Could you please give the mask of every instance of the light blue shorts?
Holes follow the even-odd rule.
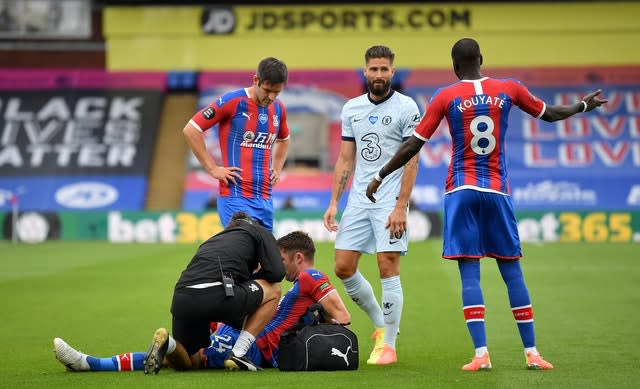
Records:
[[[385,228],[389,215],[392,211],[394,207],[384,208],[363,208],[347,207],[343,213],[339,225],[335,243],[335,249],[351,250],[371,254],[378,252],[400,252],[402,256],[406,254],[408,247],[408,231],[406,231],[400,239],[390,238],[389,234],[389,230]]]

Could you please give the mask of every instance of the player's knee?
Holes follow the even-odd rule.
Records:
[[[352,267],[353,266],[348,266],[344,264],[336,263],[334,270],[336,276],[341,279],[346,279],[352,277],[355,273],[357,269]]]

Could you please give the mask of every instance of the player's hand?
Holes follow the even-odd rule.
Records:
[[[236,186],[238,181],[242,181],[242,178],[238,172],[242,172],[242,168],[231,166],[232,167],[216,166],[210,173],[213,177],[221,181],[224,185],[228,185],[230,181]]]
[[[335,232],[338,230],[338,226],[336,223],[336,219],[335,219],[337,212],[337,208],[336,206],[332,206],[330,205],[327,209],[323,217],[323,220],[325,228],[330,232]]]
[[[377,191],[378,187],[382,183],[374,179],[367,185],[366,196],[374,203],[376,203],[376,199],[375,199],[374,195]]]
[[[406,207],[400,207],[396,206],[390,214],[386,223],[385,228],[389,230],[389,239],[400,239],[403,235],[407,229],[407,211]]]
[[[277,170],[273,170],[270,176],[270,181],[272,186],[275,186],[278,182],[279,184],[281,172]]]
[[[587,104],[586,112],[590,111],[606,103],[608,103],[608,100],[599,98],[597,97],[602,93],[602,89],[597,89],[599,90],[594,91],[583,97],[583,101]]]

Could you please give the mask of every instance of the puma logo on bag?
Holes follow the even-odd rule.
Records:
[[[331,351],[331,356],[338,356],[344,359],[346,366],[349,366],[349,362],[347,358],[347,355],[349,351],[351,348],[351,346],[348,346],[348,347],[345,352],[346,353],[343,353],[339,350],[335,348],[332,348]]]

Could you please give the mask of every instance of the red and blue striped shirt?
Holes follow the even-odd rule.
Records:
[[[275,315],[267,324],[256,340],[256,344],[265,360],[272,364],[277,360],[278,347],[281,334],[286,330],[290,328],[297,323],[301,316],[306,313],[309,306],[322,300],[329,294],[335,291],[335,289],[325,274],[315,269],[308,269],[300,272],[292,287],[284,296],[279,305]]]
[[[487,77],[477,80],[463,80],[452,85],[438,89],[432,97],[431,102],[424,117],[414,132],[415,136],[425,141],[431,137],[436,130],[442,118],[446,117],[451,135],[453,151],[448,170],[445,193],[468,187],[478,190],[492,191],[509,194],[510,190],[507,175],[505,151],[505,140],[508,124],[509,110],[515,105],[534,117],[541,117],[545,110],[545,103],[533,95],[519,81],[512,79],[493,79]]]
[[[289,138],[289,130],[286,119],[286,112],[284,104],[278,100],[267,106],[259,105],[249,97],[248,90],[244,88],[226,93],[191,117],[190,123],[200,131],[205,131],[217,124],[223,167],[240,167],[242,179],[238,184],[220,185],[219,194],[223,196],[270,199],[272,190],[270,182],[271,168],[271,149],[276,140],[285,140]]]

